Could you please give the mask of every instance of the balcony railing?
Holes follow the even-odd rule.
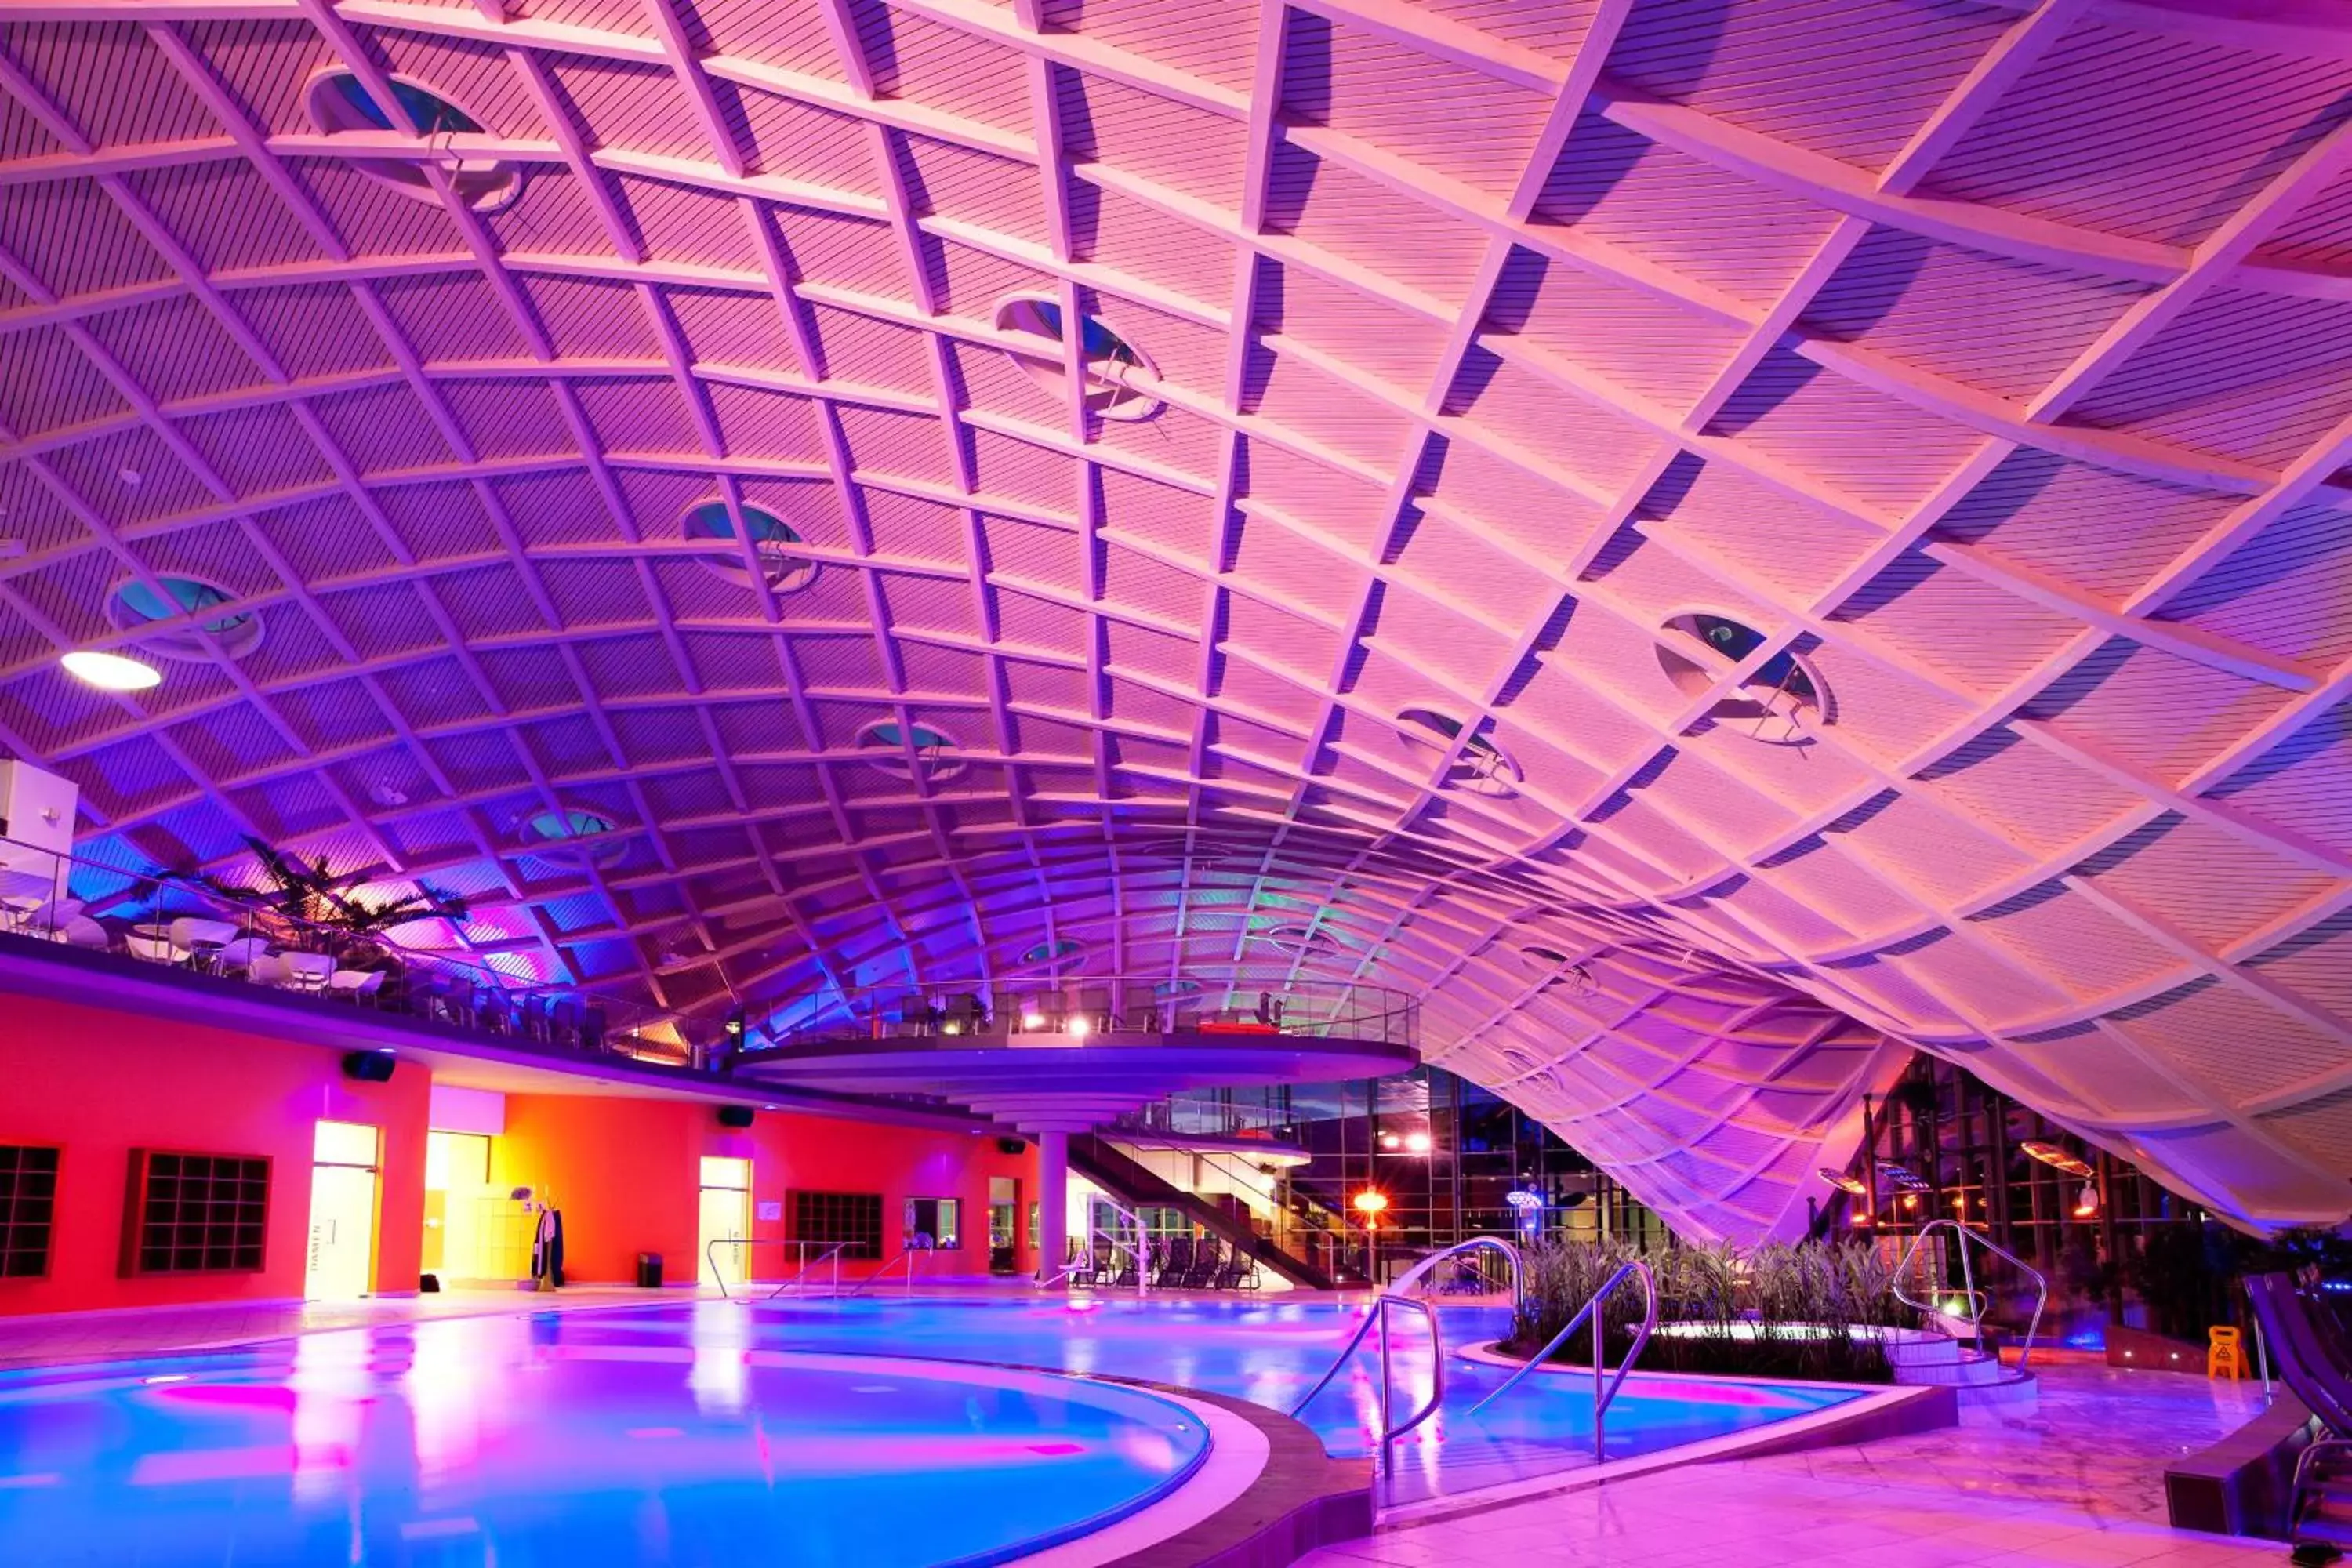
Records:
[[[1235,1040],[1282,1037],[1345,1039],[1412,1047],[1417,1037],[1418,1004],[1404,992],[1349,982],[1296,981],[1264,987],[1243,981],[1171,980],[1165,974],[1016,979],[983,988],[965,981],[918,986],[839,988],[815,994],[768,1014],[751,1051],[856,1039],[1000,1040],[1020,1036],[1176,1035]]]
[[[532,1048],[669,1066],[693,1066],[701,1055],[685,1017],[629,1000],[509,976],[481,959],[407,947],[386,936],[307,920],[233,899],[200,882],[108,866],[0,837],[0,932],[109,956],[132,967],[173,969],[249,984],[291,996],[382,1011]],[[700,1036],[719,1036],[714,1023],[698,1026]]]

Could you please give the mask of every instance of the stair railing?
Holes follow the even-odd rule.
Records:
[[[1442,1403],[1444,1391],[1444,1354],[1436,1311],[1426,1301],[1384,1292],[1374,1298],[1372,1307],[1326,1373],[1289,1413],[1295,1418],[1336,1378],[1376,1324],[1381,1327],[1380,1428],[1376,1458],[1378,1473],[1384,1477],[1393,1473],[1392,1444],[1430,1419]],[[1387,1325],[1389,1312],[1397,1307],[1417,1310],[1426,1321],[1432,1350],[1433,1383],[1429,1399],[1402,1425],[1394,1424],[1392,1406],[1392,1335]]]
[[[919,1257],[931,1249],[906,1247],[863,1280],[853,1286],[848,1293],[852,1297],[862,1296],[874,1288],[893,1270],[904,1266],[907,1293],[910,1294],[916,1273],[915,1263]]]
[[[1135,1288],[1139,1295],[1148,1294],[1150,1285],[1151,1262],[1149,1234],[1139,1213],[1097,1190],[1090,1201],[1100,1204],[1113,1212],[1111,1227],[1092,1226],[1087,1238],[1089,1255],[1095,1240],[1106,1241],[1115,1253],[1125,1253],[1134,1264]],[[1038,1289],[1049,1289],[1072,1275],[1092,1267],[1091,1257],[1068,1264],[1039,1281]],[[1130,1244],[1123,1231],[1120,1221],[1132,1227],[1134,1238]]]
[[[1930,1231],[1948,1227],[1961,1238],[1958,1249],[1971,1337],[1983,1348],[1983,1321],[1990,1309],[1990,1296],[1976,1286],[1969,1247],[1970,1242],[2002,1258],[2032,1281],[2037,1291],[2036,1301],[2016,1364],[2021,1373],[2027,1369],[2033,1342],[2047,1303],[2049,1292],[2046,1278],[2037,1269],[1983,1234],[1950,1217],[1938,1217],[1922,1226],[1896,1266],[1891,1290],[1896,1300],[1926,1314],[1945,1315],[1931,1302],[1917,1300],[1904,1291],[1904,1281]]]
[[[788,1247],[797,1247],[803,1265],[797,1273],[771,1290],[764,1300],[772,1300],[797,1286],[820,1266],[830,1263],[830,1294],[840,1295],[839,1266],[842,1254],[852,1243],[845,1241],[825,1244],[812,1257],[808,1250],[819,1243],[785,1238],[715,1237],[706,1245],[706,1257],[724,1298],[733,1299],[724,1270],[718,1264],[717,1249],[724,1245],[745,1250],[756,1246]],[[743,1251],[738,1251],[738,1267],[743,1268],[744,1277],[740,1282],[751,1287],[748,1268],[743,1267]]]
[[[1508,1263],[1513,1307],[1516,1313],[1525,1305],[1525,1271],[1523,1257],[1518,1247],[1504,1238],[1482,1236],[1469,1238],[1425,1257],[1387,1288],[1389,1293],[1399,1295],[1450,1259],[1475,1252],[1489,1251],[1499,1253]]]
[[[1474,1417],[1541,1368],[1589,1318],[1591,1324],[1591,1363],[1594,1405],[1594,1458],[1604,1458],[1605,1415],[1657,1325],[1658,1301],[1654,1279],[1647,1264],[1636,1258],[1621,1265],[1591,1297],[1578,1313],[1545,1346],[1468,1412]],[[1646,1297],[1644,1315],[1629,1352],[1612,1373],[1607,1365],[1604,1342],[1606,1301],[1627,1279],[1639,1276]]]

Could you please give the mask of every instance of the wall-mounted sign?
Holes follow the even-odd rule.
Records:
[[[761,1222],[777,1222],[782,1219],[782,1204],[781,1200],[757,1202],[755,1206],[756,1219]]]

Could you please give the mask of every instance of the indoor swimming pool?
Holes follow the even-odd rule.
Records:
[[[1060,1300],[947,1300],[877,1296],[736,1304],[751,1342],[764,1348],[901,1355],[1136,1378],[1232,1395],[1286,1414],[1314,1387],[1361,1322],[1361,1301],[1147,1298],[1108,1293]],[[1502,1306],[1440,1306],[1447,1358],[1444,1401],[1430,1422],[1399,1441],[1385,1501],[1405,1501],[1578,1468],[1593,1463],[1591,1381],[1580,1377],[1538,1374],[1476,1417],[1468,1412],[1509,1373],[1461,1357],[1460,1351],[1500,1337],[1510,1315]],[[1634,1458],[1823,1411],[1863,1396],[1853,1387],[1638,1376],[1628,1379],[1606,1417],[1608,1459]],[[1335,1458],[1370,1455],[1380,1426],[1378,1333],[1354,1354],[1348,1367],[1299,1414]],[[1393,1406],[1400,1424],[1427,1400],[1433,1377],[1426,1331],[1401,1318],[1391,1357]],[[662,1338],[677,1308],[601,1313],[583,1333]]]
[[[799,1568],[920,1568],[998,1563],[1121,1519],[1177,1487],[1207,1456],[1208,1438],[1192,1411],[1142,1391],[1025,1373],[786,1351],[754,1334],[739,1307],[707,1302],[642,1311],[488,1317],[310,1334],[241,1350],[0,1373],[0,1562],[175,1568],[361,1563],[384,1568],[578,1568],[582,1565],[791,1563]]]

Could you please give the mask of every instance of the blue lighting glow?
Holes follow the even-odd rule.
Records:
[[[828,1563],[894,1568],[995,1563],[1104,1525],[1181,1482],[1208,1451],[1198,1420],[1181,1407],[1143,1392],[1023,1373],[786,1353],[736,1307],[715,1304],[621,1314],[475,1319],[323,1333],[226,1352],[0,1375],[0,1560],[28,1564]]]

